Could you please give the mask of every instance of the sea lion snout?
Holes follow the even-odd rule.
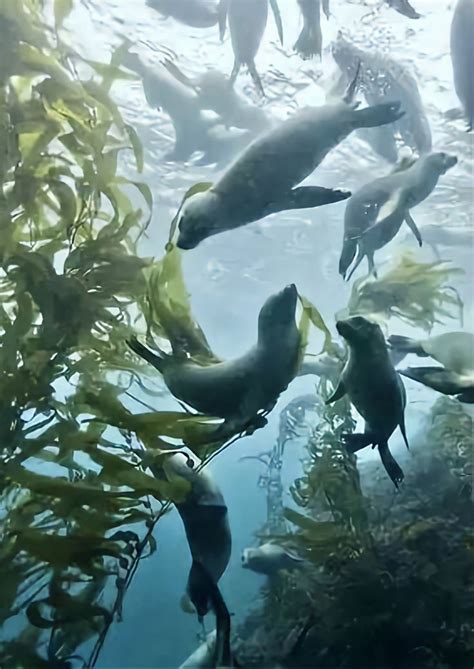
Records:
[[[384,341],[383,334],[379,326],[374,322],[362,316],[354,316],[344,320],[338,320],[336,324],[336,331],[349,343],[353,343],[365,341],[368,339],[374,340],[381,339]]]
[[[443,152],[436,153],[432,153],[431,157],[434,163],[435,167],[441,174],[445,174],[446,172],[457,164],[458,158],[454,155]]]

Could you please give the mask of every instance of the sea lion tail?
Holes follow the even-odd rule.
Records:
[[[361,110],[354,110],[355,128],[368,128],[381,126],[392,123],[400,119],[406,113],[400,110],[400,102],[392,102],[390,103],[385,103],[368,107]]]
[[[158,355],[153,352],[145,346],[133,335],[127,342],[128,347],[142,358],[155,367],[159,372],[163,372],[164,354]]]
[[[421,357],[428,357],[422,346],[422,345],[419,341],[405,336],[395,335],[391,335],[388,340],[391,349],[402,352],[406,353],[413,353]]]

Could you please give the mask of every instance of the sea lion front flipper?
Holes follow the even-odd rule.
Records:
[[[331,14],[330,13],[330,0],[322,0],[322,5],[323,11],[327,19],[329,19]]]
[[[294,188],[285,194],[276,202],[269,203],[264,211],[264,216],[282,211],[296,209],[307,209],[341,201],[350,197],[351,193],[346,191],[315,186],[309,186]]]
[[[405,214],[405,221],[417,240],[420,247],[422,247],[422,243],[423,243],[422,239],[421,234],[414,220],[408,210]]]
[[[277,0],[270,0],[270,6],[272,10],[277,28],[278,33],[281,45],[283,46],[284,41],[283,32],[283,26],[280,12]]]
[[[265,97],[265,94],[263,86],[262,81],[256,67],[254,60],[252,59],[246,63],[249,73],[258,91],[262,97]]]
[[[178,81],[187,87],[195,91],[196,91],[196,87],[193,81],[183,73],[177,65],[167,57],[162,62],[163,67]]]
[[[374,257],[374,251],[372,250],[367,250],[366,255],[368,263],[368,271],[370,276],[372,274],[376,279],[377,277],[377,271],[375,266]]]
[[[400,484],[404,478],[404,474],[402,470],[396,461],[393,457],[389,449],[387,442],[381,442],[378,446],[381,459],[385,469],[390,478],[398,490]]]
[[[167,356],[168,355],[161,351],[160,350],[158,355],[145,346],[133,335],[127,342],[127,344],[131,350],[153,366],[160,372],[164,371],[163,370],[163,363]]]
[[[463,382],[463,378],[458,374],[448,370],[443,367],[431,366],[424,367],[410,367],[398,372],[406,377],[416,381],[446,395],[455,395],[461,393],[468,388],[467,384]]]
[[[325,403],[327,405],[331,404],[340,399],[345,395],[347,391],[343,382],[342,379],[341,379],[332,395],[327,399]]]

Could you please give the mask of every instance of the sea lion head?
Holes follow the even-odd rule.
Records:
[[[386,349],[385,339],[382,330],[378,324],[362,316],[354,316],[347,319],[337,321],[336,326],[337,331],[345,340],[351,348],[364,348],[370,345],[370,349],[373,351],[375,347]]]
[[[183,205],[178,226],[179,230],[179,234],[177,242],[177,246],[182,249],[188,250],[197,247],[199,243],[208,237],[220,232],[219,223],[220,214],[219,209],[219,199],[217,195],[209,190],[194,195]]]
[[[290,284],[281,291],[269,297],[261,308],[258,320],[258,331],[259,339],[277,338],[280,327],[286,333],[289,327],[295,324],[295,317],[298,293],[295,284]]]
[[[445,174],[446,172],[457,164],[458,160],[456,156],[443,152],[436,152],[427,156],[427,161],[429,165],[436,173],[441,174]]]

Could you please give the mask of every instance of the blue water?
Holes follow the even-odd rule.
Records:
[[[434,148],[458,154],[459,164],[440,180],[438,188],[414,213],[422,233],[425,225],[439,225],[461,230],[472,229],[472,136],[467,136],[460,121],[448,121],[444,113],[458,103],[453,89],[449,47],[449,28],[453,5],[449,0],[412,0],[423,19],[411,21],[386,8],[363,20],[377,3],[332,0],[332,16],[329,22],[322,18],[325,48],[322,61],[303,62],[291,51],[301,26],[296,0],[279,0],[287,43],[281,48],[271,15],[257,63],[268,96],[261,102],[248,75],[242,72],[237,81],[238,89],[278,119],[284,119],[300,106],[322,104],[336,70],[327,47],[340,28],[348,32],[363,47],[381,49],[408,66],[417,79],[433,132]],[[184,256],[184,269],[195,315],[215,352],[225,358],[239,355],[255,342],[257,313],[266,297],[291,282],[317,305],[332,328],[336,311],[346,305],[350,289],[338,276],[337,265],[340,249],[344,203],[311,211],[282,213],[231,232],[212,237]],[[191,560],[179,517],[174,511],[156,527],[157,553],[142,563],[124,602],[123,621],[113,625],[98,663],[100,667],[177,667],[195,647],[200,628],[195,618],[179,609]],[[212,66],[231,73],[233,57],[229,38],[221,45],[216,29],[197,30],[161,18],[141,0],[89,0],[76,9],[66,24],[70,40],[87,56],[102,61],[125,35],[150,65],[160,57],[146,46],[146,42],[174,50],[181,69],[190,76]],[[241,549],[256,543],[254,535],[265,520],[265,495],[256,487],[260,469],[254,461],[238,462],[242,456],[270,449],[277,436],[279,410],[292,398],[314,390],[315,380],[308,377],[296,380],[283,395],[266,428],[241,441],[214,461],[211,468],[228,504],[234,547],[231,562],[220,585],[236,621],[243,618],[255,601],[263,578],[240,568]],[[145,178],[155,197],[154,217],[142,249],[143,255],[161,257],[167,239],[169,224],[187,188],[197,181],[214,181],[220,173],[212,167],[166,163],[161,158],[172,146],[173,130],[166,115],[148,107],[140,81],[117,84],[113,93],[126,118],[137,128],[145,146]],[[353,189],[391,169],[354,135],[337,147],[307,183]],[[467,273],[455,283],[465,301],[464,327],[473,332],[473,310],[468,288],[473,282],[472,250],[467,245],[442,251]],[[407,412],[408,433],[416,433],[419,417],[427,411],[435,398],[417,384],[406,382],[410,402]],[[413,250],[419,260],[434,259],[429,246],[419,250],[410,234],[401,234],[378,255],[379,266],[405,248]],[[287,450],[286,484],[297,474],[302,451],[297,448]],[[403,444],[394,436],[392,453],[402,458]],[[438,327],[434,333],[460,328],[454,321]],[[322,343],[316,337],[309,349],[317,353]],[[402,325],[396,332],[409,333]]]

